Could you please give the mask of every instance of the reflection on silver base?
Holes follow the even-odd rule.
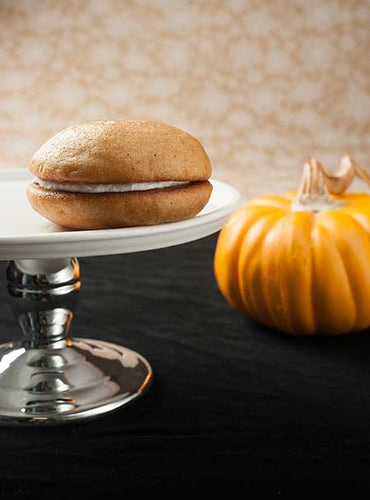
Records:
[[[34,348],[26,344],[0,344],[0,420],[4,423],[60,423],[94,416],[110,411],[139,397],[149,387],[152,376],[152,371],[148,362],[139,354],[129,349],[108,342],[86,339],[66,339],[41,348]]]
[[[17,423],[60,423],[94,416],[110,411],[135,399],[143,393],[150,383],[152,376],[150,365],[142,356],[126,348],[103,341],[69,338],[69,330],[81,285],[79,264],[76,258],[66,259],[28,260],[9,261],[7,269],[7,286],[11,305],[24,336],[22,343],[0,345],[0,422]]]

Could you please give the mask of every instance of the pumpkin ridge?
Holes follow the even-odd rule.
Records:
[[[261,251],[261,259],[264,264],[263,268],[262,283],[263,292],[272,321],[275,327],[279,325],[282,330],[289,332],[292,330],[288,313],[286,307],[286,299],[281,280],[280,266],[282,260],[280,255],[284,253],[285,249],[281,243],[284,225],[290,214],[286,214],[276,222],[264,239]],[[278,246],[273,251],[271,246]],[[278,239],[279,245],[275,244]]]
[[[328,215],[329,211],[316,214],[316,223],[312,232],[313,254],[312,301],[316,328],[318,332],[324,332],[328,334],[341,334],[351,331],[356,319],[356,309],[348,276],[336,239],[334,230],[328,224],[322,223],[320,219],[324,219]]]
[[[312,229],[314,222],[314,216],[308,212],[292,212],[290,222],[287,226],[289,233],[285,250],[286,256],[285,257],[286,266],[283,283],[286,287],[286,307],[289,318],[291,333],[303,333],[307,335],[312,335],[315,331],[315,321],[312,300],[312,270],[313,260],[311,239]],[[288,285],[284,284],[287,280]]]
[[[301,333],[310,334],[314,333],[314,326],[311,296],[311,277],[312,257],[310,245],[310,238],[313,219],[312,215],[304,212],[291,212],[282,217],[270,231],[263,243],[264,247],[261,251],[261,258],[264,263],[264,273],[263,280],[264,294],[269,307],[270,313],[275,325],[286,333],[293,334]]]
[[[255,320],[264,322],[266,315],[271,323],[272,319],[263,290],[263,271],[261,263],[261,251],[264,239],[271,229],[280,219],[284,212],[278,209],[265,215],[256,222],[249,231],[241,245],[238,264],[238,281],[240,289],[240,294],[246,310]]]
[[[368,233],[354,215],[343,210],[340,223],[346,222],[347,231],[335,231],[335,238],[336,246],[341,257],[343,265],[351,292],[351,296],[355,313],[355,319],[351,329],[352,331],[363,329],[369,324],[370,318],[368,311],[368,305],[365,296],[367,299],[367,291],[370,287],[370,275],[367,264],[370,258],[370,241]],[[363,242],[363,251],[368,253],[362,262],[360,250]],[[350,227],[351,223],[353,229],[351,239],[349,236]],[[356,249],[356,255],[354,258],[353,251],[354,246]],[[367,284],[361,289],[367,276]],[[321,223],[325,225],[326,216]],[[338,219],[330,217],[336,223]],[[352,240],[357,237],[361,239],[357,241]],[[358,270],[362,263],[362,270]]]
[[[370,212],[369,208],[362,207],[357,205],[355,203],[344,206],[340,211],[348,215],[357,222],[370,238]]]
[[[275,207],[251,207],[247,206],[235,212],[221,231],[218,240],[214,257],[214,271],[218,285],[224,296],[230,305],[236,309],[241,311],[245,311],[245,305],[241,297],[240,286],[238,278],[238,263],[240,255],[240,248],[246,235],[253,225],[266,215],[276,211]]]

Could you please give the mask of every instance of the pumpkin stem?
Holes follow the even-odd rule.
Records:
[[[334,173],[327,171],[321,164],[321,167],[325,180],[327,186],[330,192],[334,194],[341,194],[349,187],[353,180],[357,172],[356,171],[357,168],[355,163],[351,157],[347,155],[342,158],[340,164],[339,170]]]
[[[319,166],[323,173],[326,185],[330,193],[341,195],[351,184],[356,176],[365,182],[370,186],[370,176],[363,168],[359,167],[349,155],[345,155],[341,160],[339,168],[337,172],[329,172],[321,163]]]
[[[296,200],[293,204],[293,211],[307,211],[318,212],[324,210],[336,208],[342,205],[340,202],[330,199],[327,186],[327,173],[320,162],[313,158],[309,158],[304,164],[303,175]],[[334,183],[335,178],[332,182]]]

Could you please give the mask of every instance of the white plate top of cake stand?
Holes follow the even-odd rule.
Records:
[[[241,201],[240,193],[233,187],[223,182],[212,180],[213,190],[210,200],[201,212],[193,219],[153,226],[121,228],[117,229],[77,231],[67,230],[53,224],[36,213],[29,205],[26,194],[26,188],[32,177],[26,169],[0,170],[0,260],[27,259],[46,259],[120,254],[160,248],[189,242],[217,232],[224,224],[231,212],[235,210]]]

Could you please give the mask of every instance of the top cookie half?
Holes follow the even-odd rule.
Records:
[[[211,176],[211,164],[206,152],[200,142],[188,133],[164,123],[151,121],[98,121],[84,123],[67,128],[52,137],[32,156],[30,163],[30,171],[39,178],[52,181],[71,182],[128,183],[159,181],[205,181]]]

